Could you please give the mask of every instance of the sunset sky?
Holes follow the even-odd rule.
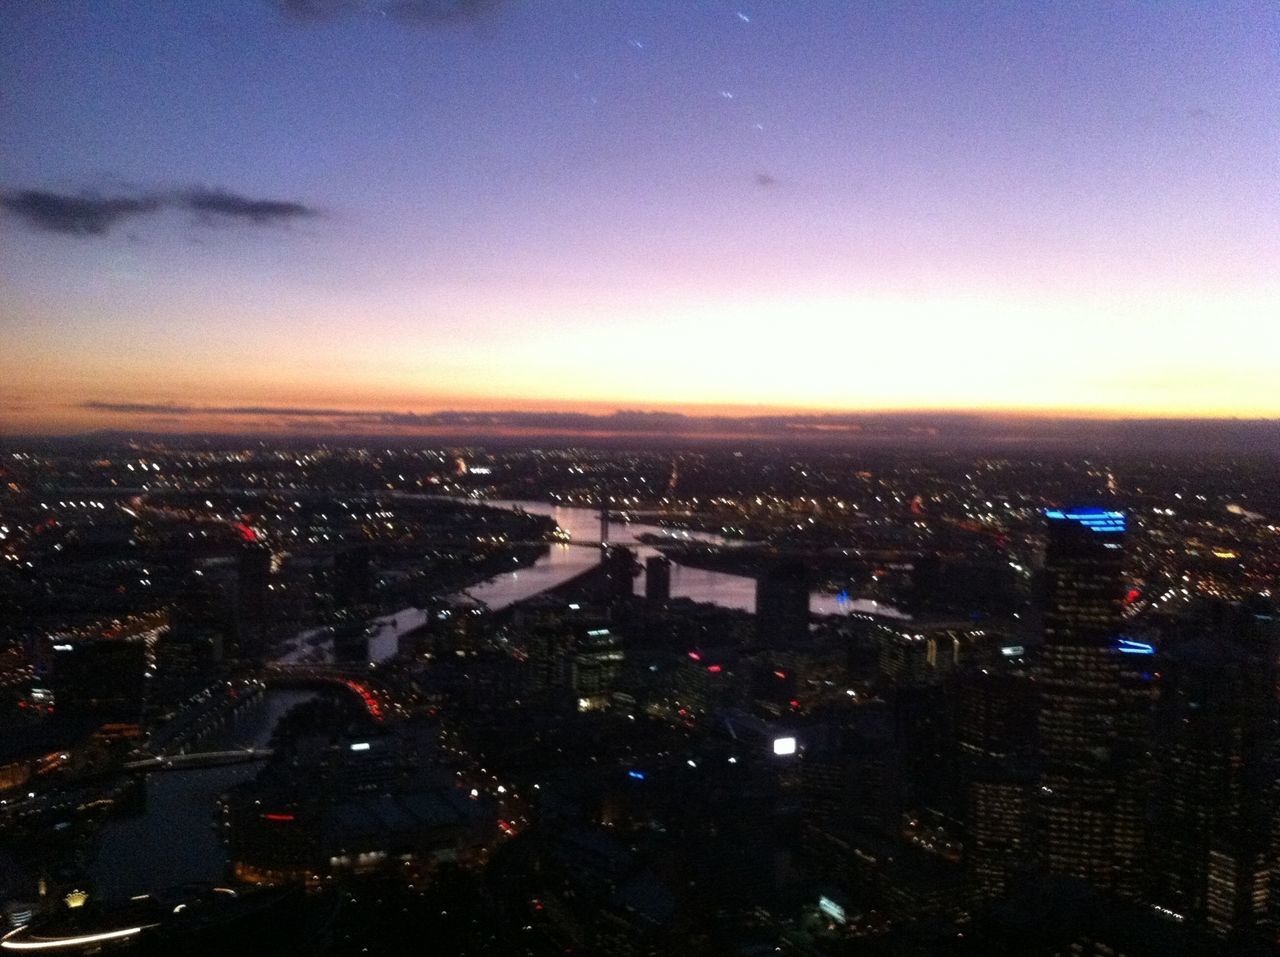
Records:
[[[0,429],[18,433],[102,428],[229,429],[248,408],[430,412],[441,409],[1018,410],[1109,415],[1280,417],[1280,5],[1217,3],[886,3],[678,0],[342,0],[53,3],[5,0],[0,22]]]

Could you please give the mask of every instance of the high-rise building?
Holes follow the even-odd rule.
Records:
[[[1142,827],[1140,747],[1128,738],[1138,723],[1127,711],[1134,699],[1125,693],[1118,642],[1122,621],[1122,568],[1126,522],[1124,512],[1099,508],[1048,509],[1048,546],[1045,558],[1045,643],[1039,682],[1041,700],[1039,727],[1042,766],[1038,799],[1040,851],[1043,865],[1051,871],[1085,879],[1098,888],[1130,896],[1139,892]],[[1133,652],[1148,653],[1151,647],[1130,642]]]
[[[608,601],[624,601],[633,595],[634,581],[638,568],[634,553],[628,548],[621,546],[607,546],[604,550],[602,560],[605,596]]]
[[[241,658],[252,658],[262,650],[265,641],[273,558],[270,547],[259,543],[248,543],[241,546],[237,558],[236,599],[236,655]]]
[[[357,545],[337,552],[334,556],[333,569],[333,597],[335,609],[349,609],[368,604],[373,601],[374,581],[370,550],[367,545]]]
[[[65,717],[89,717],[104,722],[137,723],[141,718],[145,694],[145,678],[147,647],[143,637],[132,636],[82,639],[55,639],[52,644],[51,684],[58,713]]]
[[[1031,762],[1035,743],[1035,686],[1028,676],[975,669],[958,676],[952,684],[956,754],[966,822],[965,860],[971,895],[978,900],[993,900],[1004,896],[1013,888],[1015,872],[1028,866],[1034,844],[1033,819],[1035,780]]]
[[[604,622],[591,622],[578,630],[568,662],[569,683],[576,698],[579,710],[589,710],[604,707],[622,671],[624,654],[619,636],[613,633]]]
[[[808,569],[803,563],[792,561],[779,561],[763,571],[757,580],[756,597],[756,610],[757,640],[760,645],[774,648],[785,647],[803,642],[808,637],[809,623],[810,578]]]
[[[645,598],[651,601],[667,602],[670,598],[671,561],[662,555],[654,555],[647,558],[645,564]]]
[[[1162,653],[1157,715],[1156,780],[1153,824],[1151,894],[1154,903],[1225,933],[1245,929],[1265,916],[1267,898],[1256,899],[1259,887],[1265,892],[1268,861],[1270,775],[1267,770],[1274,706],[1266,660],[1227,640],[1191,639]]]

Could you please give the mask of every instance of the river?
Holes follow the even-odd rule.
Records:
[[[533,565],[488,580],[468,590],[467,594],[495,609],[501,609],[551,588],[600,563],[600,550],[579,544],[557,544]],[[672,563],[670,595],[749,612],[755,612],[755,578]],[[542,501],[488,500],[482,504],[551,517],[576,543],[597,542],[600,532],[598,510],[551,505]],[[609,527],[609,542],[633,548],[641,562],[659,552],[638,540],[641,536],[656,535],[676,541],[700,541],[722,544],[727,540],[713,533],[672,529],[652,524],[612,522]],[[810,597],[810,611],[819,615],[872,614],[900,618],[907,617],[894,606],[870,600],[844,598],[815,590]],[[639,575],[634,584],[636,592],[643,595],[644,577]]]
[[[110,819],[101,829],[87,870],[97,893],[103,897],[122,898],[192,882],[222,882],[227,856],[212,825],[217,797],[236,784],[252,779],[263,766],[259,763],[247,763],[212,768],[150,773],[146,782],[146,807],[142,815]],[[202,751],[267,746],[277,723],[289,710],[315,697],[315,691],[269,689],[258,703],[243,709],[214,740],[202,744]]]

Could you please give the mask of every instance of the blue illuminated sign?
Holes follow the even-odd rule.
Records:
[[[628,776],[633,779],[640,780],[645,780],[646,776],[643,772],[635,770],[628,770]]]
[[[1096,533],[1124,532],[1126,528],[1126,520],[1124,512],[1116,510],[1109,510],[1098,508],[1077,508],[1073,509],[1047,509],[1044,516],[1051,521],[1070,521],[1080,524]]]
[[[1125,638],[1117,638],[1115,644],[1116,650],[1124,654],[1145,655],[1154,655],[1156,651],[1155,647],[1148,643]]]

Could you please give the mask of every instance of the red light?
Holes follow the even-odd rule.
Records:
[[[800,703],[797,699],[793,699],[789,702],[792,709],[797,709],[800,707]]]
[[[247,543],[256,542],[258,538],[257,533],[248,525],[242,522],[232,523],[232,528],[240,536],[241,540]]]
[[[24,709],[28,706],[26,700],[20,700],[18,703],[19,708]]]
[[[722,671],[722,667],[718,664],[708,665],[707,671],[711,673],[719,673]]]
[[[775,670],[774,674],[777,678],[785,680],[787,676],[785,672],[780,670]]]
[[[290,822],[295,820],[295,815],[287,813],[266,813],[262,815],[265,820],[276,822]]]
[[[689,658],[695,661],[701,661],[701,655],[695,651],[691,651],[687,653]]]

